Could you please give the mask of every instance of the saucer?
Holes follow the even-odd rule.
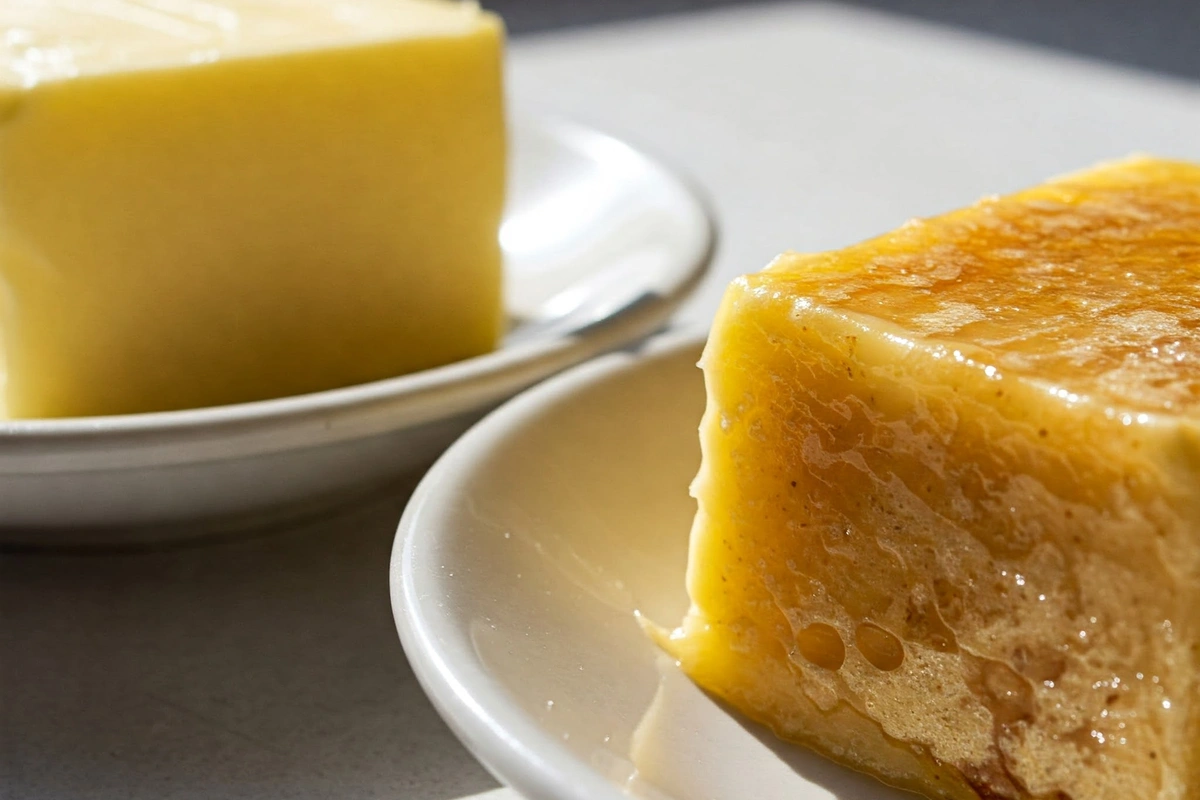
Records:
[[[593,130],[554,119],[524,119],[513,124],[509,200],[500,235],[505,260],[506,304],[512,325],[501,347],[491,353],[430,370],[351,387],[265,401],[183,411],[105,417],[0,421],[0,543],[8,545],[112,544],[189,537],[214,526],[253,524],[260,518],[317,507],[428,464],[444,447],[487,410],[514,393],[566,367],[640,339],[660,327],[705,272],[714,248],[714,227],[704,204],[684,180],[627,144]]]
[[[706,402],[702,374],[696,366],[703,339],[675,336],[653,340],[637,352],[612,354],[572,369],[520,395],[484,419],[451,447],[424,478],[406,509],[392,554],[392,603],[402,641],[416,675],[451,727],[486,767],[528,800],[826,800],[887,800],[913,797],[774,737],[696,688],[643,632],[638,616],[673,627],[689,608],[685,587],[688,540],[695,504],[687,489],[701,462],[697,428]]]

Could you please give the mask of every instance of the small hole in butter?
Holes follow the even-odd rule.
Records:
[[[897,637],[880,627],[871,623],[864,623],[858,626],[855,636],[855,645],[870,664],[883,671],[891,671],[900,667],[905,657],[903,645]]]
[[[841,667],[845,659],[845,646],[837,630],[828,624],[814,623],[801,630],[797,635],[797,643],[800,654],[807,661],[817,666],[834,671]]]

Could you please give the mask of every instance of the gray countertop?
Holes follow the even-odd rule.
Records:
[[[0,797],[36,800],[91,798],[402,798],[446,800],[497,785],[455,740],[423,696],[405,662],[388,608],[387,569],[393,533],[410,487],[404,484],[337,514],[247,538],[160,552],[97,555],[9,554],[0,557]],[[910,216],[931,213],[1135,149],[1200,158],[1200,89],[1192,83],[849,7],[805,4],[749,6],[520,37],[512,47],[510,76],[514,113],[551,110],[624,136],[684,169],[707,188],[724,234],[714,272],[680,316],[686,324],[705,325],[726,281],[759,267],[780,250],[833,248],[894,226]]]
[[[92,555],[23,554],[0,558],[0,794],[3,798],[406,798],[436,800],[482,790],[496,785],[440,723],[409,670],[393,626],[387,591],[387,570],[393,534],[409,488],[402,485],[369,502],[327,518],[233,542],[216,542],[157,552]]]

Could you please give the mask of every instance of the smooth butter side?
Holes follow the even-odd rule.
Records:
[[[0,10],[0,287],[0,311],[8,414],[13,417],[83,416],[207,406],[295,394],[380,379],[476,355],[494,348],[502,327],[499,225],[504,193],[505,139],[502,97],[502,24],[473,4],[427,0],[10,0]]]
[[[942,798],[1200,798],[1200,336],[1200,166],[1134,158],[934,219],[913,222],[890,234],[836,253],[783,256],[762,273],[739,279],[728,289],[703,358],[709,405],[701,427],[703,466],[692,487],[699,504],[691,541],[687,586],[694,605],[679,630],[657,637],[699,684],[779,733],[891,784]]]

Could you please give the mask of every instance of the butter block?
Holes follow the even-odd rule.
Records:
[[[1200,787],[1200,166],[1140,158],[1103,166],[898,230],[839,252],[782,256],[763,272],[737,279],[728,289],[702,360],[709,402],[701,427],[703,463],[692,489],[699,505],[691,540],[687,580],[692,607],[680,628],[657,636],[697,683],[779,734],[888,783],[938,798],[1195,800]]]
[[[112,414],[216,405],[296,394],[385,378],[481,354],[495,347],[503,324],[498,236],[505,176],[501,22],[473,4],[428,0],[6,0],[0,7],[0,331],[8,416],[25,418]]]

